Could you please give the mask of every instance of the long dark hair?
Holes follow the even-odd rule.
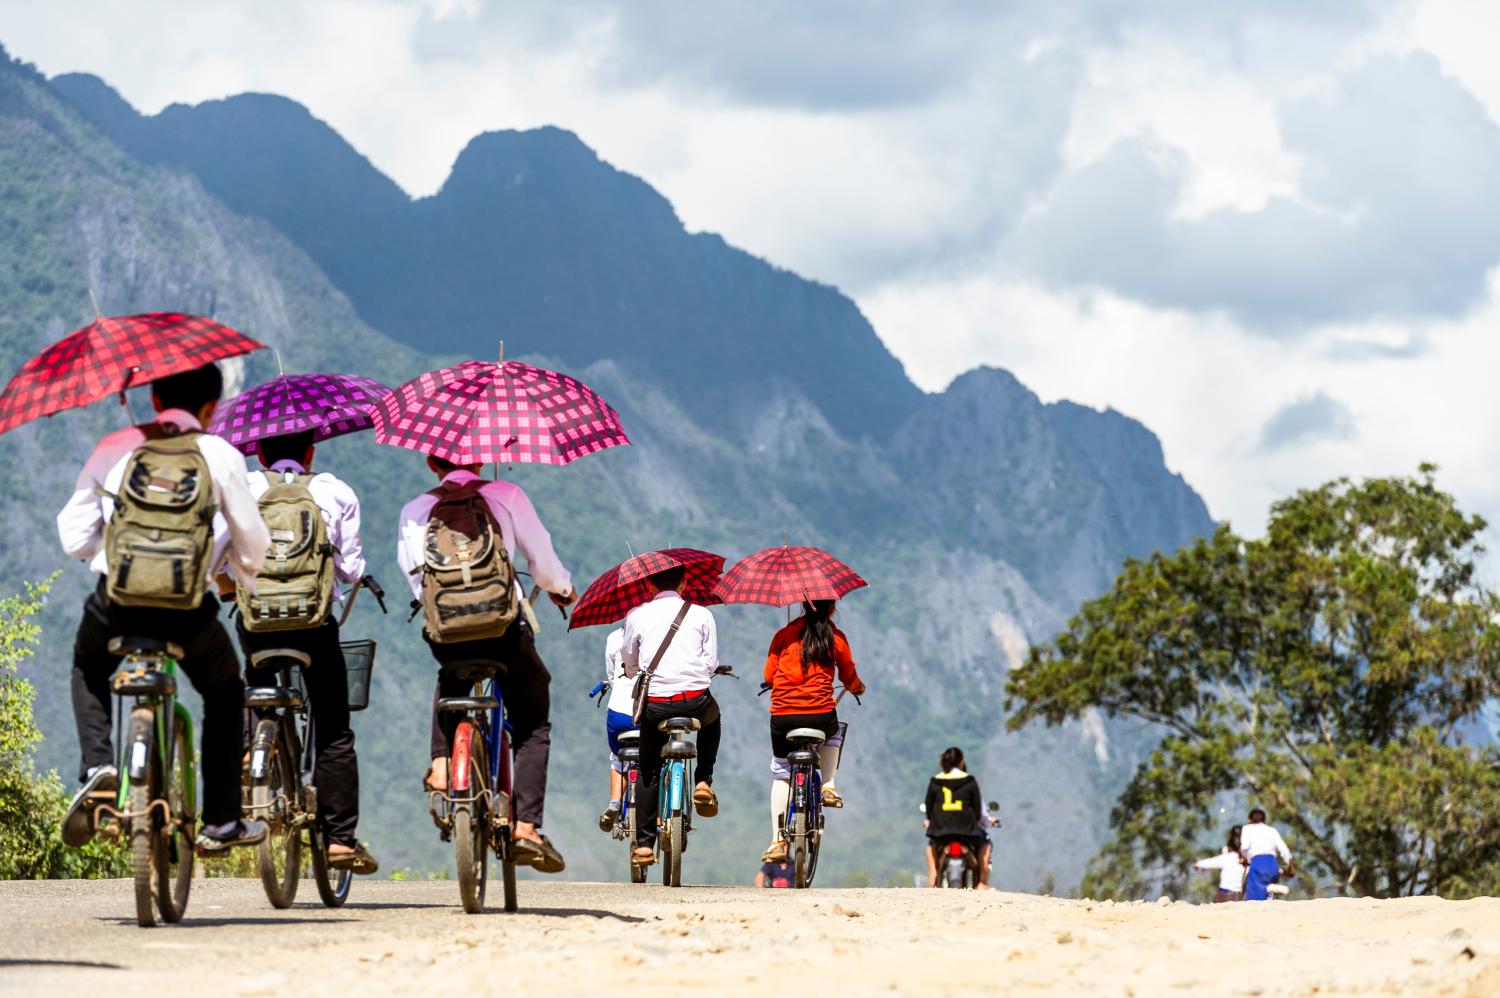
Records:
[[[804,602],[803,626],[801,637],[801,654],[804,673],[811,664],[832,668],[835,662],[835,630],[832,620],[835,603],[832,599]]]
[[[964,770],[965,766],[965,760],[962,750],[956,746],[945,749],[940,758],[940,765],[941,771],[946,772],[957,769]]]
[[[1241,826],[1235,825],[1229,831],[1226,844],[1226,848],[1233,852],[1237,853],[1241,851]]]

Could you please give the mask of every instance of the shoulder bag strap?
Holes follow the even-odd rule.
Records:
[[[680,628],[691,606],[688,602],[684,601],[682,606],[676,615],[670,627],[667,635],[659,647],[645,672],[646,677],[653,675]]]

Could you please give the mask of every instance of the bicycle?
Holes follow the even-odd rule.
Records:
[[[280,686],[246,688],[244,704],[257,713],[245,788],[247,813],[266,822],[267,835],[257,848],[258,871],[266,896],[274,908],[285,909],[294,904],[301,878],[303,839],[311,854],[313,878],[325,907],[341,907],[348,898],[354,872],[330,866],[326,832],[318,816],[318,792],[315,782],[316,765],[315,726],[306,685],[301,682],[301,672],[315,666],[308,654],[294,648],[268,648],[249,656],[253,669],[276,668]],[[372,577],[366,576],[352,589],[339,622],[341,629],[348,620],[361,587],[369,589],[385,613],[384,591]],[[372,668],[376,643],[372,640],[340,642],[347,655],[357,655],[367,669]],[[368,686],[360,703],[351,695],[351,710],[368,706]]]
[[[848,725],[840,721],[837,732],[830,738],[820,730],[811,728],[792,729],[786,736],[795,749],[787,755],[791,788],[786,810],[778,821],[781,838],[787,845],[793,868],[793,887],[799,889],[811,888],[815,875],[825,822],[823,811],[821,771],[819,764],[819,748],[825,741],[841,749]],[[835,708],[841,703],[848,690],[841,690],[835,701]],[[771,686],[763,683],[759,696],[769,691]]]
[[[622,765],[625,789],[622,795],[620,815],[615,821],[610,833],[616,841],[626,841],[631,884],[643,884],[646,880],[646,870],[633,859],[635,832],[636,796],[639,784],[640,730],[632,729],[620,733],[618,738],[621,747],[617,755]],[[590,699],[597,699],[596,707],[608,702],[610,683],[600,681],[590,693]]]
[[[448,769],[449,789],[429,791],[429,812],[444,841],[454,840],[461,902],[465,913],[474,914],[484,910],[489,852],[493,850],[502,866],[503,902],[505,912],[517,911],[515,866],[511,833],[512,777],[510,743],[498,684],[488,677],[498,666],[491,660],[455,662],[446,667],[462,675],[466,671],[484,674],[476,680],[474,696],[438,699],[438,711],[462,713],[451,744]]]
[[[657,729],[669,735],[669,739],[663,747],[658,809],[659,834],[657,841],[658,854],[662,867],[662,884],[669,887],[681,887],[682,858],[692,823],[692,799],[694,764],[697,754],[696,745],[685,736],[702,726],[696,718],[676,717],[660,722]],[[632,863],[632,876],[634,881],[636,864]],[[644,882],[644,872],[642,868],[640,882]]]
[[[122,670],[114,675],[111,688],[118,698],[115,733],[118,741],[120,784],[116,806],[101,804],[95,808],[95,825],[101,838],[127,838],[131,848],[137,923],[142,927],[153,927],[157,922],[178,923],[184,916],[192,880],[197,803],[195,762],[191,751],[193,726],[189,712],[176,698],[176,667],[184,652],[173,642],[137,637],[115,637],[108,643],[110,653],[123,657]],[[119,714],[125,697],[133,697],[128,729],[121,725]]]

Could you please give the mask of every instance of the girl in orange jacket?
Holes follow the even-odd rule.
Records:
[[[804,614],[779,631],[772,640],[763,676],[771,690],[770,729],[773,758],[771,796],[772,843],[763,856],[765,862],[783,862],[789,850],[779,827],[790,797],[790,773],[786,757],[793,748],[785,736],[796,728],[815,728],[831,738],[839,728],[833,691],[835,673],[846,689],[858,696],[866,690],[858,675],[847,638],[831,621],[837,601],[822,600],[804,604]],[[822,782],[822,805],[834,809],[844,805],[833,783],[840,749],[824,742],[819,751],[819,765]]]

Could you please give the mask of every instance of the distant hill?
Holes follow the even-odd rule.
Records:
[[[1003,734],[1000,689],[1028,643],[1048,637],[1082,599],[1102,591],[1125,557],[1176,546],[1213,526],[1199,497],[1164,466],[1157,438],[1132,419],[1065,403],[1045,404],[1005,371],[974,371],[937,396],[918,392],[849,299],[702,234],[685,234],[669,204],[644,183],[604,164],[573,135],[556,129],[485,134],[469,145],[440,194],[413,202],[324,125],[287,99],[253,95],[141,117],[93,77],[47,79],[0,55],[0,370],[13,371],[34,350],[88,320],[88,288],[110,313],[175,307],[212,314],[276,346],[288,370],[354,369],[394,383],[458,355],[490,356],[502,336],[509,350],[578,375],[618,406],[635,443],[564,467],[507,469],[532,494],[581,584],[634,550],[688,542],[736,557],[783,539],[829,546],[873,582],[840,610],[872,695],[851,711],[845,812],[830,818],[828,883],[907,879],[921,861],[917,800],[943,746],[964,743],[988,795],[1005,803],[1003,885],[1033,888],[1048,874],[1069,885],[1100,841],[1109,803],[1133,765],[1136,734],[1094,721],[1056,731]],[[383,619],[360,611],[358,629],[382,640],[372,709],[358,720],[368,836],[389,866],[441,867],[450,860],[424,816],[418,790],[433,669],[403,613]],[[721,685],[726,720],[721,817],[694,839],[691,878],[747,880],[766,837],[766,721],[754,678],[779,612],[740,607],[717,609],[723,653],[747,678]],[[578,877],[620,877],[624,857],[591,826],[605,792],[600,716],[583,696],[599,674],[602,631],[567,632],[549,611],[540,640],[554,677],[554,766],[547,827]],[[104,402],[0,437],[5,500],[2,590],[60,566],[51,523],[93,438],[128,417]],[[318,463],[347,477],[363,497],[371,569],[397,592],[393,525],[399,504],[429,482],[417,456],[353,437],[321,448]],[[45,648],[30,670],[40,689],[48,763],[71,769],[74,747],[67,705],[68,647],[87,573],[72,565],[47,613]],[[270,355],[231,368],[242,385],[275,373]]]

